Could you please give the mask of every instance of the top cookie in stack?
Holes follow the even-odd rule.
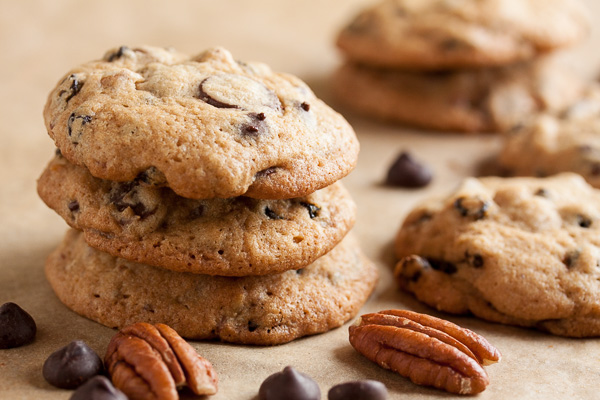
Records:
[[[352,129],[345,119],[317,98],[304,82],[290,75],[274,72],[265,64],[237,62],[228,51],[217,47],[192,58],[168,49],[151,47],[121,48],[108,52],[102,60],[90,62],[70,71],[50,93],[44,112],[47,130],[59,149],[38,181],[39,196],[75,230],[68,233],[64,241],[47,260],[46,275],[59,298],[76,312],[109,326],[122,326],[139,321],[168,323],[187,338],[214,338],[241,343],[274,344],[337,327],[355,315],[377,283],[377,269],[364,257],[351,237],[341,243],[355,222],[356,206],[339,180],[354,168],[360,146]]]
[[[384,0],[361,12],[338,36],[337,44],[348,60],[335,77],[334,88],[341,102],[367,115],[428,128],[469,132],[506,130],[519,123],[530,114],[543,111],[562,112],[580,94],[583,84],[575,77],[545,56],[552,51],[575,44],[585,37],[589,27],[585,10],[579,2],[567,0]]]

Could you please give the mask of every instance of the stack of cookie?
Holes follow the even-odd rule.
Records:
[[[436,0],[421,1],[401,0],[383,0],[362,12],[339,33],[337,44],[348,60],[335,75],[334,90],[341,103],[370,116],[435,129],[469,132],[504,131],[518,125],[532,114],[543,112],[561,113],[580,95],[583,84],[565,68],[546,56],[550,52],[576,43],[586,35],[588,26],[585,10],[577,0],[470,0],[458,1]]]
[[[349,194],[338,181],[354,168],[359,148],[354,132],[345,120],[316,97],[306,85],[296,77],[271,71],[265,64],[237,62],[228,51],[217,47],[192,58],[168,49],[149,47],[121,48],[108,52],[103,59],[72,69],[50,94],[44,112],[47,130],[59,149],[38,181],[38,194],[73,228],[46,262],[46,276],[60,300],[76,312],[110,327],[121,327],[136,322],[167,323],[185,337],[197,339],[215,338],[236,343],[275,344],[334,328],[353,317],[369,296],[377,280],[377,269],[363,256],[354,238],[347,235],[355,220],[355,206]]]

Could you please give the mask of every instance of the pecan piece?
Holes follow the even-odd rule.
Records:
[[[393,370],[417,384],[431,386],[457,394],[475,394],[484,390],[489,383],[488,375],[482,366],[499,361],[501,356],[497,349],[481,336],[469,330],[438,318],[405,310],[387,310],[376,313],[363,315],[356,324],[349,328],[349,338],[352,345],[357,351],[384,368]]]
[[[142,399],[175,400],[179,398],[177,389],[186,385],[197,395],[211,395],[217,392],[217,376],[210,362],[198,355],[194,349],[171,328],[163,324],[152,325],[144,322],[126,326],[112,338],[108,346],[105,358],[105,364],[115,386],[126,394],[130,400]]]

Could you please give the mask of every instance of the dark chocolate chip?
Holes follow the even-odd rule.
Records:
[[[302,102],[300,106],[304,111],[308,112],[310,109],[310,104],[305,102]]]
[[[62,153],[60,149],[58,148],[56,148],[55,151],[55,156],[58,157],[62,157]]]
[[[277,168],[278,167],[269,167],[269,168],[262,170],[256,173],[255,176],[258,180],[258,178],[266,177],[270,175],[275,172],[276,172]]]
[[[75,212],[79,211],[80,207],[79,203],[77,200],[73,200],[69,202],[67,206],[68,208],[71,212]]]
[[[427,258],[427,260],[429,264],[433,269],[450,275],[456,273],[457,271],[457,267],[453,263],[442,260]]]
[[[112,62],[117,59],[118,59],[123,56],[124,52],[129,49],[127,46],[121,46],[117,51],[110,54],[106,57],[106,59],[108,62]]]
[[[483,267],[484,264],[484,260],[482,256],[478,254],[474,254],[471,261],[472,266],[476,268],[480,268]]]
[[[200,83],[199,88],[199,93],[198,98],[203,101],[217,108],[226,108],[239,109],[239,106],[232,104],[228,104],[220,101],[213,98],[204,91],[203,87],[206,83],[212,77],[207,77]]]
[[[562,261],[565,265],[568,268],[572,268],[576,263],[580,255],[580,251],[576,250],[574,250],[566,253]]]
[[[196,207],[192,209],[189,213],[188,217],[191,221],[192,220],[202,217],[202,216],[204,212],[204,206],[201,204]]]
[[[286,366],[282,372],[278,372],[269,376],[261,385],[259,391],[259,400],[321,400],[321,393],[318,384],[308,376],[297,371],[292,366]]]
[[[165,175],[156,167],[153,166],[148,168],[144,171],[139,174],[135,179],[135,181],[151,186],[161,186],[165,185],[167,181]]]
[[[85,115],[75,115],[75,113],[72,113],[69,118],[67,124],[68,135],[74,143],[78,143],[75,141],[82,133],[81,131],[84,126],[92,121],[92,117]],[[80,127],[75,136],[73,136],[73,129],[76,122],[80,122]]]
[[[359,381],[352,381],[339,384],[332,387],[328,393],[328,400],[384,400],[388,398],[388,393],[385,385],[381,382],[373,380],[363,380]]]
[[[592,225],[592,221],[589,217],[579,214],[577,216],[577,222],[580,227],[584,228],[588,228]]]
[[[542,188],[540,188],[534,193],[536,196],[545,197],[545,198],[549,197],[549,193],[546,189]]]
[[[254,332],[257,328],[258,330],[259,325],[255,323],[252,321],[248,321],[248,331],[250,332]]]
[[[309,215],[311,219],[313,219],[319,216],[320,207],[318,207],[315,205],[310,203],[304,202],[300,202],[300,204],[308,210]]]
[[[415,161],[410,154],[406,152],[402,152],[390,167],[387,174],[386,181],[387,185],[409,188],[419,188],[428,185],[432,179],[432,174],[429,168]]]
[[[422,275],[423,270],[430,268],[432,267],[427,260],[421,257],[416,255],[412,255],[403,258],[400,262],[401,267],[400,269],[402,277],[408,279],[409,281],[416,282],[419,280]]]
[[[127,396],[113,386],[113,385],[108,378],[99,375],[92,378],[82,385],[74,392],[70,398],[70,400],[128,400]]]
[[[595,163],[591,165],[590,173],[592,176],[596,176],[600,175],[600,163]]]
[[[297,275],[302,275],[304,272],[304,268],[299,268],[301,269],[297,269],[296,272]]]
[[[278,220],[283,219],[283,217],[279,215],[272,210],[267,206],[266,206],[264,210],[265,215],[270,219],[274,220]]]
[[[476,220],[479,220],[485,217],[489,208],[489,203],[478,198],[460,197],[454,201],[454,207],[458,210],[461,216],[466,217],[472,217]]]
[[[256,136],[265,134],[267,132],[268,128],[267,124],[265,123],[266,117],[264,113],[250,113],[248,115],[251,120],[247,123],[242,125],[241,132],[247,135],[252,136]]]
[[[75,74],[71,74],[67,79],[71,80],[71,84],[69,90],[61,90],[57,96],[61,97],[65,94],[68,93],[67,97],[65,98],[65,102],[67,103],[75,96],[79,93],[82,88],[84,83],[79,80]]]
[[[56,387],[67,389],[75,389],[91,378],[99,374],[103,371],[103,365],[101,359],[84,341],[77,340],[58,350],[51,354],[45,362],[43,366],[43,375],[47,382]]]
[[[134,180],[129,182],[120,183],[115,187],[113,188],[109,194],[109,199],[119,212],[122,212],[129,208],[138,216],[143,219],[148,217],[156,212],[156,208],[152,209],[148,209],[144,203],[135,200],[136,194],[135,192],[138,186]]]
[[[35,337],[37,329],[35,322],[31,316],[15,303],[9,302],[0,306],[0,349],[5,349],[19,347],[27,344],[33,341]]]

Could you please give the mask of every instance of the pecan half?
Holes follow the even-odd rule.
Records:
[[[356,324],[349,328],[349,341],[357,351],[384,368],[392,370],[420,385],[433,386],[453,393],[464,394],[475,394],[484,390],[489,383],[488,375],[482,366],[500,361],[501,356],[497,349],[481,336],[467,329],[438,318],[406,310],[387,310],[376,313],[363,315]]]
[[[198,355],[194,349],[171,328],[163,324],[136,323],[128,326],[119,331],[111,340],[108,346],[105,358],[105,364],[115,386],[126,394],[130,400],[145,399],[168,400],[177,400],[179,397],[177,389],[186,385],[197,395],[211,395],[217,393],[217,376],[210,362]]]

